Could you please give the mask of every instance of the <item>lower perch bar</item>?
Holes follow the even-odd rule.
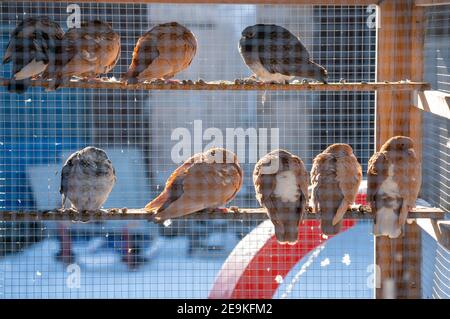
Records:
[[[121,220],[146,220],[157,223],[153,215],[148,213],[144,209],[111,208],[113,209],[101,210],[94,212],[85,212],[79,213],[71,209],[59,209],[43,211],[0,211],[0,221],[81,221],[85,222],[90,221]],[[200,220],[215,219],[238,220],[263,220],[268,218],[264,209],[260,208],[253,209],[232,207],[226,213],[222,210],[206,211],[202,211],[182,217],[180,219],[196,219]],[[443,219],[445,215],[444,211],[439,208],[415,208],[409,214],[408,218],[418,218]],[[346,213],[345,218],[350,219],[360,219],[369,220],[374,218],[368,205],[354,205]],[[320,217],[316,214],[311,213],[310,207],[305,215],[305,219],[319,219]]]
[[[214,81],[206,82],[202,80],[195,81],[189,80],[184,80],[179,83],[165,83],[158,80],[151,82],[133,84],[129,84],[111,79],[99,79],[96,81],[81,81],[72,80],[61,86],[67,88],[90,89],[136,90],[224,90],[239,91],[243,90],[278,91],[280,90],[291,91],[367,91],[386,90],[407,91],[416,90],[421,91],[430,89],[430,85],[425,82],[411,82],[407,81],[387,82],[375,82],[369,83],[365,82],[357,83],[331,83],[327,84],[319,83],[305,83],[277,84],[265,83],[254,81],[250,82],[240,79],[233,81]],[[49,82],[41,80],[33,80],[30,85],[36,87],[49,88]],[[0,86],[8,86],[8,80],[0,77]]]

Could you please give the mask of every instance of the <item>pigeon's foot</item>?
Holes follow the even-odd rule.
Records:
[[[75,262],[75,254],[70,250],[61,249],[61,250],[57,252],[58,253],[54,256],[56,260],[66,265],[69,265]]]
[[[252,85],[260,83],[259,82],[256,76],[252,75],[252,76],[243,79],[243,84],[248,84]]]
[[[160,85],[166,84],[165,80],[163,79],[155,79],[150,82],[151,84]]]
[[[219,207],[215,208],[208,208],[206,211],[210,213],[216,212],[223,213],[228,213],[229,211],[229,209],[225,207]]]
[[[239,207],[237,206],[230,206],[229,208],[229,212],[230,211],[234,213],[239,213]]]
[[[178,85],[182,83],[180,80],[174,79],[166,79],[165,81],[164,79],[164,84],[176,84]]]
[[[105,81],[102,79],[104,78],[90,77],[88,78],[86,78],[85,81],[89,83],[97,83]],[[107,80],[109,79],[107,78],[106,78]]]

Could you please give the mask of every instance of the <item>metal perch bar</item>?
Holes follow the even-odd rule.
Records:
[[[81,221],[85,222],[89,221],[110,220],[146,220],[158,223],[153,216],[142,209],[113,208],[104,211],[88,212],[79,213],[71,209],[59,209],[44,211],[25,211],[21,212],[5,211],[0,211],[0,221]],[[182,217],[182,219],[197,219],[201,220],[212,219],[241,220],[260,220],[268,218],[264,209],[260,208],[255,209],[231,207],[226,213],[222,210],[208,211],[202,211]],[[442,210],[437,208],[415,208],[409,214],[409,218],[418,218],[443,219],[446,213]],[[347,212],[344,218],[351,219],[373,219],[374,217],[371,213],[370,207],[363,205],[354,205]],[[305,218],[308,219],[319,219],[318,215],[311,213],[311,209],[309,208]]]
[[[219,90],[240,91],[250,90],[273,91],[281,90],[286,91],[375,91],[380,90],[413,91],[415,90],[422,91],[430,89],[429,83],[425,82],[416,82],[404,81],[394,82],[354,83],[331,83],[327,84],[317,83],[307,83],[273,84],[258,82],[248,82],[239,79],[234,81],[216,81],[206,82],[201,80],[194,82],[190,80],[186,80],[179,83],[165,83],[158,81],[134,84],[127,84],[124,82],[108,80],[88,81],[81,80],[77,81],[73,80],[60,87],[73,88],[96,89],[131,90]],[[33,80],[31,86],[38,87],[48,88],[49,82],[38,80]],[[0,79],[1,86],[8,86],[8,79]]]

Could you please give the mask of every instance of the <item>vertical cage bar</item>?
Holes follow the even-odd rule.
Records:
[[[380,6],[381,27],[378,34],[377,71],[378,81],[408,80],[417,80],[423,78],[423,63],[422,59],[423,43],[423,9],[415,6],[413,0],[403,0],[399,1],[385,1]],[[381,286],[376,289],[376,298],[420,298],[421,294],[420,280],[421,246],[421,233],[416,223],[405,225],[405,233],[402,238],[392,239],[383,236],[375,238],[376,262],[379,267],[377,274]],[[409,136],[415,140],[415,149],[420,158],[422,150],[421,112],[414,107],[414,92],[377,91],[376,120],[376,145],[377,151],[391,136],[400,135]]]

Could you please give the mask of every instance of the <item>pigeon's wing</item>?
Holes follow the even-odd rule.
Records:
[[[42,29],[35,33],[35,39],[34,44],[37,51],[41,51],[43,54],[43,58],[46,63],[48,63],[50,59],[54,59],[54,56],[56,52],[56,47],[61,40],[64,36],[64,32],[61,28],[57,23],[52,21],[48,18],[45,18],[40,21],[42,25]]]
[[[297,186],[298,186],[301,191],[301,196],[300,200],[301,202],[299,207],[300,211],[301,221],[303,220],[306,207],[308,200],[308,187],[309,181],[308,174],[306,170],[302,161],[297,157],[293,157],[292,159],[294,163],[293,169],[296,179]]]
[[[158,49],[160,56],[156,59],[151,67],[155,70],[159,68],[160,77],[167,79],[172,77],[177,73],[188,67],[191,63],[196,53],[197,45],[195,37],[190,31],[179,25],[173,33],[165,34],[162,40],[158,41]]]
[[[195,37],[191,32],[187,31],[183,33],[182,38],[184,45],[184,50],[189,53],[185,55],[187,60],[184,62],[188,65],[191,64],[195,55],[197,51],[197,41]]]
[[[368,163],[367,180],[367,203],[374,203],[376,200],[376,196],[383,182],[388,176],[388,167],[389,163],[384,153],[380,152],[376,152],[370,159]]]
[[[211,164],[202,162],[200,163],[196,163],[189,168],[188,173],[184,181],[183,185],[185,192],[189,194],[189,196],[203,203],[204,208],[210,208],[225,204],[233,198],[239,190],[242,182],[242,177],[240,171],[234,163],[215,163]]]
[[[362,179],[362,174],[361,167],[356,158],[353,154],[351,156],[347,156],[343,158],[337,160],[336,171],[336,175],[339,183],[339,187],[344,197],[339,207],[333,220],[333,225],[335,225],[341,221],[345,214],[350,204],[355,201],[356,196]]]
[[[193,165],[193,162],[187,161],[180,166],[170,175],[170,176],[166,183],[165,189],[160,195],[150,202],[144,207],[147,212],[153,212],[165,209],[167,207],[173,202],[177,200],[183,193],[183,182],[186,175],[189,167]]]
[[[34,60],[37,62],[43,61],[47,65],[49,58],[48,59],[49,51],[49,34],[46,33],[46,30],[36,30],[34,33],[26,32],[30,36],[24,37],[22,31],[16,30],[12,35],[4,55],[3,62],[4,64],[14,60],[13,73],[15,74],[21,70]]]
[[[265,164],[270,163],[258,162],[255,168],[253,175],[254,184],[256,193],[256,197],[260,204],[268,209],[272,210],[277,208],[274,203],[273,193],[276,186],[276,175],[263,172]]]
[[[264,68],[271,73],[279,73],[285,75],[291,75],[295,76],[299,71],[302,64],[306,64],[310,59],[310,54],[306,47],[301,42],[298,38],[286,29],[279,30],[275,29],[267,35],[268,39],[267,43],[260,43],[259,53],[260,61]]]
[[[68,179],[71,171],[72,165],[68,163],[66,163],[63,167],[61,173],[61,178],[60,191],[59,189],[60,194],[65,194],[67,193],[68,183]]]
[[[15,41],[12,34],[10,41],[9,39],[7,48],[5,51],[2,62],[4,64],[8,63],[11,61],[14,51],[14,46],[15,48],[14,41]]]
[[[83,54],[82,47],[84,46],[81,32],[78,29],[74,28],[68,31],[61,40],[57,41],[55,48],[55,57],[54,66],[49,67],[43,74],[42,77],[45,79],[58,79],[64,75],[70,77],[74,73],[75,75],[76,71],[73,67],[74,60],[82,60]],[[95,43],[91,43],[91,45],[98,45]]]
[[[91,64],[101,62],[98,61],[102,47],[91,35],[81,28],[73,28],[66,33],[59,48],[59,53],[57,56],[57,64],[61,69],[62,74],[67,77],[74,75],[80,75],[91,68]]]
[[[321,185],[320,174],[321,168],[326,161],[327,161],[330,156],[330,155],[325,153],[321,153],[315,157],[310,174],[311,184],[312,184],[311,199],[312,204],[314,212],[318,212],[319,208],[319,202],[318,191]]]
[[[350,203],[354,201],[358,192],[359,186],[362,179],[362,169],[355,156],[351,155],[337,160],[337,170],[336,174],[339,181],[339,185],[341,190],[344,195],[345,200]]]
[[[302,161],[297,157],[293,157],[294,164],[293,168],[292,168],[296,177],[297,186],[299,187],[304,196],[308,197],[308,188],[309,180],[308,173],[305,168],[303,161]]]
[[[42,46],[41,47],[36,39],[12,39],[10,43],[10,47],[7,49],[11,51],[6,53],[9,55],[2,61],[5,63],[10,62],[8,61],[13,60],[13,66],[12,73],[18,76],[18,73],[21,72],[21,78],[25,78],[30,77],[36,75],[38,69],[34,68],[32,61],[36,59],[36,62],[43,62],[45,66],[48,62],[48,59]]]
[[[421,184],[421,164],[414,151],[415,150],[407,150],[402,158],[404,167],[396,168],[402,172],[395,172],[401,174],[394,174],[394,178],[397,183],[399,187],[400,194],[403,200],[403,203],[400,211],[399,220],[399,225],[402,226],[406,221],[408,213],[411,208],[415,207],[415,203],[419,193]]]
[[[60,194],[64,195],[67,193],[68,189],[68,185],[70,176],[73,166],[73,160],[77,157],[79,153],[75,152],[68,158],[62,169],[61,174]]]
[[[128,77],[136,77],[149,67],[158,57],[160,54],[157,47],[158,41],[158,35],[153,33],[151,29],[149,32],[140,37],[134,49],[131,66],[127,74]]]
[[[233,198],[239,189],[241,182],[241,177],[237,168],[232,164],[213,164],[201,162],[195,163],[185,163],[181,168],[174,176],[170,178],[165,190],[159,197],[145,207],[146,211],[156,211],[156,217],[160,220],[165,220],[189,214],[203,209],[216,207],[226,203]]]
[[[114,57],[114,59],[112,59],[112,61],[106,68],[108,72],[112,70],[112,68],[116,65],[119,60],[121,54],[121,50],[120,48],[121,44],[120,39],[120,37],[117,33],[117,37],[112,41],[116,41],[117,43],[118,49],[117,47],[116,53]],[[111,54],[114,53],[114,43],[111,47],[111,43],[107,46],[111,48],[110,49]]]
[[[20,51],[19,47],[23,47],[25,42],[23,41],[25,38],[29,38],[29,36],[25,37],[25,35],[33,32],[35,21],[35,19],[30,18],[24,20],[20,22],[10,35],[10,39],[7,46],[3,59],[3,64],[10,62],[16,51]],[[28,28],[28,30],[25,29]]]
[[[404,175],[399,177],[401,178],[395,178],[395,179],[399,186],[399,190],[402,197],[408,204],[414,207],[418,194],[420,190],[421,182],[421,164],[414,151],[415,150],[408,150],[403,157],[405,164]],[[407,178],[405,180],[404,176],[405,174]]]
[[[314,160],[313,169],[311,174],[312,192],[311,197],[314,210],[320,214],[321,218],[321,227],[323,232],[328,235],[335,234],[339,232],[342,225],[340,221],[336,223],[336,215],[345,202],[344,195],[339,184],[339,181],[337,177],[337,159],[333,154],[321,153]]]
[[[71,32],[67,38],[68,39],[70,48],[72,49],[71,52],[73,52],[77,55],[82,59],[88,62],[92,62],[97,61],[100,55],[100,51],[102,50],[102,46],[100,42],[94,38],[88,33],[80,31],[80,32],[75,31]]]

